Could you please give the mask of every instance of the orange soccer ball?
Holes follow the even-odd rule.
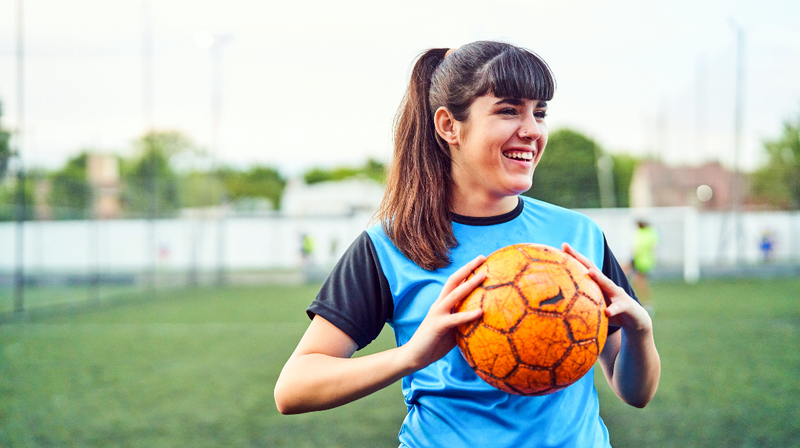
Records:
[[[459,327],[456,332],[457,343],[469,364],[481,378],[491,385],[506,392],[522,395],[544,395],[566,388],[587,373],[594,364],[604,345],[607,335],[607,318],[604,311],[606,306],[602,292],[583,265],[571,256],[555,248],[537,244],[517,244],[500,249],[491,254],[473,273],[486,272],[487,279],[456,307],[456,312],[483,308],[483,316],[477,320]]]

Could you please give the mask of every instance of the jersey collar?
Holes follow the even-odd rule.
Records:
[[[474,226],[485,226],[501,224],[510,221],[519,216],[522,212],[524,207],[524,203],[521,197],[518,197],[518,205],[511,211],[500,215],[487,217],[473,217],[461,215],[453,213],[452,216],[452,222],[460,224]]]

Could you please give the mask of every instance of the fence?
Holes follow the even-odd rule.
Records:
[[[49,221],[28,221],[21,226],[13,222],[0,223],[0,313],[15,309],[12,287],[16,265],[16,241],[21,227],[25,283],[32,291],[31,301],[35,301],[37,287],[62,286],[63,296],[57,301],[70,302],[82,299],[100,299],[120,291],[145,291],[163,287],[197,284],[221,280],[229,282],[302,281],[310,275],[317,281],[335,263],[356,236],[369,224],[370,213],[362,212],[348,215],[292,217],[273,215],[246,217],[197,216],[192,218],[156,219]],[[580,209],[603,228],[610,246],[621,263],[628,262],[635,223],[638,219],[646,219],[659,233],[656,276],[681,276],[689,282],[705,276],[729,273],[800,273],[800,212],[722,213],[700,213],[692,208],[658,208],[654,209]],[[767,260],[760,248],[761,239],[768,230],[774,242],[774,249]],[[303,252],[304,238],[310,238],[314,249],[308,254]]]

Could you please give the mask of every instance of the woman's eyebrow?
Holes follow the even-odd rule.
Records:
[[[507,104],[515,106],[519,106],[524,105],[525,100],[518,98],[503,98],[498,100],[495,105]],[[536,106],[538,108],[542,108],[547,107],[547,101],[539,101]]]
[[[524,104],[524,100],[523,99],[515,98],[503,98],[501,99],[495,103],[495,105],[506,104],[512,105],[515,106],[520,106]]]

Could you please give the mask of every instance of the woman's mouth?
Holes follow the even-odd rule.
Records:
[[[510,150],[510,151],[503,152],[503,156],[510,159],[525,161],[532,161],[534,157],[534,152],[530,151]]]

